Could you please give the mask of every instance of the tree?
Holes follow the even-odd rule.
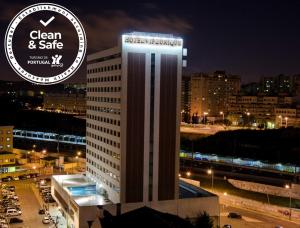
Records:
[[[214,224],[213,220],[205,210],[204,212],[200,212],[197,216],[195,222],[195,227],[198,228],[213,228],[213,224]]]

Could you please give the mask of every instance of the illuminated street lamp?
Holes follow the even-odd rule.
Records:
[[[227,192],[224,192],[223,195],[226,196],[227,196]]]
[[[183,113],[185,113],[185,111],[183,109],[181,112],[181,122],[183,122]]]
[[[179,172],[178,177],[181,177],[181,174]]]
[[[79,164],[78,162],[79,156],[76,156],[75,158],[77,162],[77,168]]]
[[[288,117],[285,117],[285,128],[287,128],[288,124]]]
[[[30,155],[30,151],[27,151],[26,156],[26,162],[28,162],[28,155]]]
[[[204,117],[204,125],[206,125],[206,115],[208,115],[208,112],[205,112],[203,113]]]
[[[187,177],[190,177],[191,176],[191,172],[189,171],[186,173]]]
[[[42,152],[45,156],[47,152],[47,150],[45,149],[43,149]]]
[[[78,151],[77,154],[77,156],[81,156],[81,151]]]
[[[282,116],[280,114],[278,117],[280,120],[280,127],[282,127]]]
[[[292,214],[291,205],[291,200],[292,202],[291,195],[291,186],[287,184],[285,186],[286,189],[289,189],[289,211],[290,209],[289,216],[289,220],[291,220],[291,212]]]
[[[213,191],[214,177],[214,173],[212,169],[208,169],[207,172],[208,175],[211,175],[211,190]]]
[[[223,122],[224,124],[224,118],[225,120],[224,116],[224,112],[222,111],[221,110],[220,115],[222,115]]]

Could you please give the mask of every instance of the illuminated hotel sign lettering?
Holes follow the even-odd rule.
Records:
[[[150,38],[144,37],[136,37],[126,36],[124,40],[125,43],[138,44],[145,44],[154,45],[171,46],[182,46],[182,40],[180,39],[174,39],[170,38],[168,39],[156,38],[148,37]]]

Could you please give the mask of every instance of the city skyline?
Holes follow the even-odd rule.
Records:
[[[298,29],[299,23],[295,16],[300,7],[297,1],[284,2],[280,1],[272,1],[272,3],[257,1],[251,1],[241,3],[237,1],[227,1],[226,3],[219,1],[198,3],[194,0],[185,5],[175,2],[171,4],[156,1],[148,2],[131,2],[131,4],[121,3],[117,5],[107,2],[99,4],[94,8],[95,4],[87,4],[77,1],[70,3],[66,1],[60,1],[60,3],[74,11],[82,22],[86,30],[88,38],[88,49],[89,53],[107,48],[116,42],[116,37],[123,32],[138,30],[178,34],[182,34],[189,54],[187,72],[212,72],[216,70],[225,70],[233,74],[241,75],[242,83],[257,81],[262,76],[272,76],[280,74],[300,74],[300,68],[297,63],[300,56],[300,47],[297,41],[300,36]],[[28,5],[35,3],[35,1],[22,2],[17,0],[8,3],[3,1],[0,6],[3,12],[0,18],[1,39],[3,39],[8,23],[18,11]],[[9,80],[20,80],[14,72],[10,69],[4,54],[1,52],[0,62],[3,67],[1,79]],[[71,80],[76,82],[83,81],[86,67],[82,66],[80,70]]]

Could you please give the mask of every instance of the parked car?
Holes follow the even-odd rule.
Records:
[[[38,177],[40,175],[37,173],[32,173],[30,174],[31,178]]]
[[[12,179],[16,181],[20,179],[19,178],[18,176],[14,176],[16,177],[12,177],[14,178]]]
[[[27,179],[26,175],[22,175],[18,176],[20,180],[26,180]]]
[[[21,211],[14,208],[15,209],[8,209],[6,213],[7,218],[8,217],[19,216],[23,213]]]
[[[230,212],[228,215],[228,219],[229,218],[241,219],[242,217],[242,215],[234,212]]]
[[[6,186],[6,190],[7,189],[11,191],[15,191],[15,186],[11,185],[12,186]]]
[[[42,219],[42,223],[45,224],[49,224],[50,222],[50,218],[47,216],[46,216]]]
[[[222,227],[225,228],[231,228],[233,227],[229,224],[226,224]]]
[[[19,223],[23,223],[23,220],[19,218],[13,217],[15,218],[11,218],[9,222],[10,224]]]
[[[9,194],[8,199],[19,200],[18,196],[14,195],[10,195]]]
[[[13,177],[12,176],[7,176],[5,177],[11,180],[9,181],[13,180]]]
[[[9,182],[11,180],[9,178],[5,177],[1,179],[3,183],[4,182]]]

